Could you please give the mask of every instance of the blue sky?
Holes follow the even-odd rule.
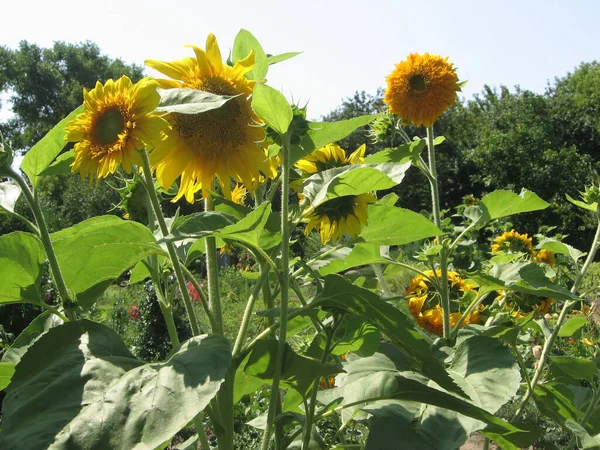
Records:
[[[224,54],[230,48],[239,29],[246,28],[256,36],[267,53],[275,54],[291,51],[303,51],[302,55],[270,68],[268,83],[301,104],[309,102],[309,117],[316,118],[330,111],[358,89],[374,93],[397,62],[412,52],[429,52],[447,56],[456,64],[460,80],[470,80],[462,95],[469,98],[486,84],[494,86],[505,85],[543,92],[548,82],[573,70],[580,62],[600,59],[600,27],[595,23],[600,15],[600,2],[590,0],[554,1],[528,0],[495,2],[489,1],[384,1],[326,0],[280,1],[273,0],[249,1],[164,0],[84,2],[80,0],[3,1],[0,44],[15,48],[21,39],[50,47],[55,40],[78,42],[88,40],[97,43],[105,54],[142,65],[145,59],[174,60],[193,54],[184,44],[203,46],[208,32],[215,33]],[[0,110],[0,119],[8,113]]]

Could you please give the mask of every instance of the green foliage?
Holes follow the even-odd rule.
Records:
[[[26,150],[37,142],[56,124],[81,104],[82,88],[92,89],[97,81],[104,81],[109,78],[115,79],[126,73],[134,82],[142,78],[142,67],[126,64],[120,59],[113,60],[102,54],[98,46],[90,42],[75,44],[56,42],[52,48],[43,48],[25,41],[21,41],[17,50],[0,46],[0,92],[11,91],[10,103],[15,116],[0,127],[15,150]]]

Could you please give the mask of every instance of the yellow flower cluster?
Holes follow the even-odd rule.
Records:
[[[527,234],[521,234],[512,229],[495,238],[491,248],[492,252],[521,253],[528,255],[531,260],[540,263],[544,263],[552,266],[555,262],[555,258],[554,253],[546,249],[541,249],[536,253],[532,244],[532,238]]]
[[[441,278],[441,270],[438,269],[435,273],[429,270],[411,280],[405,296],[409,296],[408,303],[409,310],[419,325],[426,330],[441,337],[443,330],[443,314],[441,306],[439,304],[433,304],[437,297],[436,292],[432,290],[432,285],[430,279]],[[457,272],[449,271],[447,277],[450,289],[456,292],[475,291],[475,287],[467,283]],[[465,318],[463,325],[480,323],[480,310],[475,310]],[[459,312],[454,312],[450,314],[450,323],[453,328],[464,315]]]

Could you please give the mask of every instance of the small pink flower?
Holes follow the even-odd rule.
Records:
[[[199,300],[199,295],[196,289],[191,281],[186,283],[188,284],[187,285],[188,291],[193,301],[196,302]]]
[[[141,313],[140,309],[136,306],[131,306],[128,311],[128,313],[133,320],[138,320],[140,319],[142,314]]]

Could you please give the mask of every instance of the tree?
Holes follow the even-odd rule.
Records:
[[[56,42],[52,48],[43,48],[22,40],[16,50],[0,46],[0,92],[7,92],[11,94],[10,101],[14,115],[8,122],[0,125],[1,131],[11,140],[14,150],[26,150],[36,143],[48,131],[81,103],[83,88],[92,89],[97,81],[104,81],[109,78],[116,79],[125,73],[135,82],[143,76],[142,68],[136,65],[129,65],[118,59],[113,60],[102,54],[96,44],[89,42],[74,44]]]

